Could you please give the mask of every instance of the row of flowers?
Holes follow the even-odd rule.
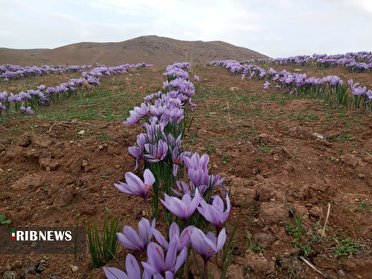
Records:
[[[52,65],[34,66],[24,66],[8,64],[3,64],[5,65],[0,65],[0,81],[2,80],[7,82],[11,80],[25,77],[36,76],[40,76],[48,74],[63,74],[71,72],[81,72],[92,68],[92,65],[72,65],[64,66],[60,65],[56,66]]]
[[[141,123],[145,131],[137,136],[136,144],[127,150],[136,160],[135,170],[143,169],[143,180],[131,171],[124,174],[124,181],[114,184],[119,191],[127,194],[142,197],[149,216],[151,213],[153,220],[142,218],[138,224],[138,231],[128,226],[124,226],[122,232],[117,233],[118,240],[124,248],[139,252],[148,259],[141,262],[142,269],[133,254],[127,254],[125,265],[126,271],[111,267],[103,268],[107,278],[172,278],[177,275],[181,275],[184,270],[188,272],[188,267],[191,261],[190,253],[198,253],[204,261],[204,271],[200,273],[204,278],[208,278],[208,261],[222,250],[227,238],[225,226],[231,207],[229,197],[223,185],[224,181],[221,177],[209,174],[209,158],[207,154],[201,155],[183,150],[182,144],[185,133],[192,121],[191,115],[195,107],[191,100],[196,91],[187,71],[190,65],[186,63],[177,63],[167,67],[165,74],[167,78],[163,85],[163,89],[159,92],[146,96],[142,104],[130,111],[130,115],[124,124],[131,125]],[[162,224],[168,228],[162,232],[156,227]],[[152,211],[150,214],[149,204],[151,204]],[[199,80],[196,75],[193,80]],[[163,209],[158,208],[161,204]]]
[[[285,70],[278,72],[272,68],[266,69],[254,64],[241,64],[240,62],[233,60],[219,60],[208,63],[213,66],[219,66],[228,69],[231,73],[242,75],[242,80],[247,76],[251,78],[256,78],[264,81],[264,89],[268,89],[272,83],[275,83],[278,89],[283,89],[291,94],[303,94],[307,96],[320,98],[323,99],[333,106],[351,106],[357,108],[362,107],[370,111],[372,104],[372,90],[361,86],[358,83],[354,84],[352,80],[347,81],[349,85],[348,87],[340,77],[334,75],[330,75],[323,77],[309,77],[304,73],[293,73]]]
[[[42,84],[35,89],[31,89],[14,94],[5,92],[7,91],[0,92],[0,116],[3,112],[7,113],[20,112],[28,114],[33,114],[36,108],[41,105],[49,105],[53,103],[69,97],[79,92],[79,90],[89,90],[100,84],[100,77],[121,73],[122,74],[127,72],[129,68],[138,68],[152,66],[147,64],[140,63],[138,64],[125,64],[117,66],[109,67],[102,65],[94,68],[89,72],[82,72],[81,77],[79,78],[72,78],[67,81],[56,86],[52,86],[48,87]]]
[[[332,55],[320,54],[308,55],[303,55],[284,58],[278,58],[269,60],[279,65],[304,65],[312,63],[316,64],[318,68],[325,68],[334,67],[340,65],[345,67],[351,71],[356,72],[361,72],[372,71],[372,52],[358,52],[354,53],[350,52],[351,53]]]

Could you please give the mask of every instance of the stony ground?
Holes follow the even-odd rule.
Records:
[[[230,234],[237,228],[234,244],[232,264],[227,273],[227,278],[324,278],[304,262],[304,258],[330,278],[368,278],[372,272],[371,244],[372,240],[372,127],[371,114],[359,111],[332,108],[318,100],[294,98],[273,89],[266,92],[262,89],[262,82],[248,79],[244,81],[222,69],[206,67],[196,67],[191,70],[200,76],[200,81],[195,83],[197,92],[194,101],[197,105],[193,124],[186,137],[186,149],[210,154],[212,165],[210,172],[224,176],[232,198],[233,208],[228,227]],[[12,226],[75,226],[77,221],[83,226],[93,221],[100,227],[107,211],[119,218],[121,224],[135,225],[143,214],[143,204],[137,199],[120,194],[112,184],[121,179],[124,172],[133,170],[134,164],[126,149],[133,144],[140,129],[124,127],[121,123],[131,108],[141,102],[144,95],[161,89],[164,69],[153,68],[134,71],[127,75],[104,78],[100,89],[41,110],[31,117],[0,118],[0,213],[4,213],[13,222]],[[0,255],[0,273],[5,278],[23,278],[103,278],[102,269],[92,269],[89,254],[81,255],[75,260],[73,255],[32,255]],[[372,88],[372,74],[352,74],[341,68],[319,71],[310,67],[300,69],[315,75],[334,74],[354,79]],[[117,259],[107,265],[122,267],[126,252],[120,248]],[[58,83],[59,77],[48,76],[31,82],[50,84]],[[12,84],[14,90],[28,86],[28,80],[21,80]],[[329,206],[330,212],[325,234],[321,235]],[[211,267],[214,277],[219,278],[219,268],[215,265]],[[35,267],[43,269],[34,276]],[[0,84],[0,91],[6,89],[4,84]],[[72,271],[70,264],[76,266],[77,270]]]

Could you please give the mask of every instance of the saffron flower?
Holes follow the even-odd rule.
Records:
[[[170,242],[168,249],[165,256],[163,249],[160,245],[153,242],[150,243],[147,248],[147,252],[148,262],[142,262],[144,269],[150,276],[154,275],[156,279],[157,278],[173,278],[174,275],[183,264],[187,257],[187,247],[184,247],[178,255],[177,251],[178,241],[175,237]]]
[[[158,143],[154,144],[149,144],[149,143],[144,145],[145,149],[148,154],[144,155],[144,156],[149,162],[153,163],[161,161],[166,157],[168,150],[168,144],[163,140],[159,140]]]
[[[125,175],[126,183],[120,182],[114,184],[116,188],[120,191],[126,193],[130,195],[134,195],[143,197],[145,199],[147,198],[147,194],[148,192],[152,187],[155,182],[155,178],[151,171],[147,168],[144,172],[144,182],[136,175],[134,173],[130,172],[125,173]]]
[[[367,92],[367,88],[365,86],[363,87],[359,86],[359,83],[355,83],[355,85],[352,79],[348,81],[349,86],[350,86],[352,93],[353,94],[356,96],[360,96],[366,93]]]
[[[225,208],[224,203],[222,199],[217,195],[213,196],[213,200],[212,204],[208,204],[204,199],[201,200],[200,205],[197,209],[198,209],[199,213],[210,223],[215,226],[217,231],[220,231],[223,227],[228,217],[231,208],[230,200],[227,194],[226,197],[226,211]]]
[[[137,146],[132,146],[128,148],[128,153],[134,157],[135,159],[135,166],[134,171],[136,171],[138,167],[139,163],[139,160],[143,158],[143,153],[141,149]]]
[[[204,194],[208,189],[222,185],[224,181],[221,177],[208,174],[208,170],[209,156],[205,154],[201,156],[196,152],[190,157],[186,156],[183,158],[185,165],[187,168],[187,173],[190,180],[190,188],[192,189],[197,188],[201,194]]]
[[[184,156],[184,153],[182,152],[180,152],[180,148],[181,147],[177,146],[173,148],[172,153],[172,158],[173,164],[172,173],[174,177],[176,177],[178,172],[179,166],[179,165],[182,161]]]
[[[153,232],[155,228],[155,220],[153,220],[151,224],[149,220],[143,217],[138,224],[138,234],[131,226],[124,226],[123,231],[118,233],[116,233],[118,240],[122,246],[128,249],[144,251],[151,240],[153,236]]]
[[[34,113],[31,107],[26,107],[22,105],[20,108],[20,110],[24,113],[32,115]]]
[[[134,107],[134,109],[129,112],[130,114],[126,121],[123,122],[123,124],[128,125],[132,125],[138,123],[140,118],[144,117],[148,115],[150,111],[149,107],[146,103],[143,103],[139,106],[141,107]]]
[[[126,272],[114,267],[103,267],[105,275],[106,275],[107,279],[133,279],[150,278],[150,277],[145,270],[142,277],[141,276],[141,272],[137,261],[133,255],[129,253],[126,257],[125,265],[126,269]]]
[[[194,228],[190,238],[192,247],[203,259],[205,263],[213,256],[219,252],[223,247],[225,243],[226,239],[226,233],[225,228],[222,229],[217,238],[211,231],[205,235],[199,228]]]
[[[190,237],[194,226],[190,226],[186,227],[181,234],[178,226],[177,223],[173,222],[170,227],[169,230],[169,239],[173,239],[174,238],[178,240],[177,247],[177,251],[179,252],[185,247],[189,245],[190,241]],[[165,238],[158,230],[154,229],[153,234],[157,242],[164,248],[168,250],[170,245],[170,244]]]
[[[165,198],[161,201],[166,208],[173,214],[178,217],[184,220],[188,219],[194,213],[202,198],[199,193],[198,189],[196,189],[194,198],[191,198],[190,192],[183,195],[182,200],[179,199],[175,197],[171,197],[166,194],[164,194]]]
[[[198,169],[200,168],[204,170],[208,171],[209,156],[206,154],[205,154],[201,156],[196,152],[190,157],[186,157],[184,158],[184,162],[187,168]]]
[[[195,188],[193,184],[190,184],[190,186],[183,181],[177,181],[176,184],[176,188],[173,188],[172,191],[178,196],[182,196],[187,193],[189,194],[193,194],[195,192]]]

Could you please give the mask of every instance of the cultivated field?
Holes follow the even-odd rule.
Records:
[[[271,80],[246,73],[244,80],[239,72],[234,74],[218,66],[193,66],[187,71],[196,89],[191,101],[197,106],[193,111],[187,106],[187,120],[192,121],[183,134],[183,150],[209,155],[209,173],[225,178],[224,185],[229,193],[232,207],[226,225],[227,239],[223,251],[209,262],[209,277],[244,278],[324,278],[309,263],[329,278],[370,278],[372,271],[371,247],[372,243],[372,132],[371,103],[365,103],[364,99],[355,104],[348,79],[372,89],[372,71],[355,72],[341,65],[318,69],[314,63],[280,65],[271,62],[256,64],[267,71],[271,68],[320,78],[329,75],[336,75],[342,79],[345,91],[335,98],[329,98],[327,91],[315,89],[310,94]],[[138,65],[134,68],[116,68],[112,74],[99,76],[99,85],[74,82],[74,93],[33,107],[33,115],[12,104],[7,115],[5,105],[0,119],[0,210],[13,224],[0,226],[85,226],[94,223],[101,229],[107,216],[117,216],[121,232],[123,225],[130,225],[136,230],[141,217],[151,218],[142,198],[121,193],[114,185],[135,168],[135,160],[128,152],[128,148],[134,145],[143,128],[138,125],[126,126],[121,122],[129,116],[129,111],[142,103],[145,96],[162,90],[165,68],[156,66],[144,67]],[[84,255],[0,255],[0,274],[17,278],[104,278],[103,268],[93,268],[89,252]],[[0,82],[0,91],[18,92],[36,88],[40,84],[53,87],[81,76],[81,72],[52,73]],[[115,256],[105,266],[124,269],[125,256],[130,251],[120,246]],[[191,276],[201,274],[202,260],[190,255],[188,264]],[[158,229],[165,233],[167,213],[161,208]],[[136,258],[146,262],[145,254],[133,252]],[[143,161],[135,173],[143,178]],[[179,176],[186,175],[186,168],[180,165]],[[264,87],[265,80],[271,84]]]

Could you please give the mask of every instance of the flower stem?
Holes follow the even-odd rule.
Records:
[[[203,279],[208,279],[208,261],[206,260],[204,260],[204,270]]]
[[[145,209],[145,213],[147,218],[150,218],[150,214],[147,201],[147,200],[146,196],[144,199]]]

